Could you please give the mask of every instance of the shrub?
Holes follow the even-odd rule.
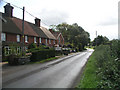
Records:
[[[96,73],[99,78],[101,78],[101,80],[98,85],[97,87],[100,88],[109,88],[120,89],[120,85],[119,87],[120,83],[120,57],[119,59],[120,51],[120,41],[116,40],[113,40],[111,45],[110,46],[108,45],[102,45],[97,47],[95,51],[97,53],[95,54],[97,62],[96,65],[98,68],[97,72]]]
[[[45,49],[35,48],[37,49],[32,49],[32,56],[30,58],[31,61],[37,61],[45,59],[52,57],[55,57],[55,50],[53,49]]]
[[[64,53],[60,50],[61,51],[55,51],[55,56],[58,56],[63,54]]]
[[[29,45],[28,48],[28,49],[37,48],[37,45],[34,43],[33,43]]]

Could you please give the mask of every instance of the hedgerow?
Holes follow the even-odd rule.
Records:
[[[112,40],[114,41],[111,41],[111,45],[101,45],[96,48],[95,53],[96,51],[95,55],[96,53],[95,57],[97,61],[96,60],[96,65],[98,69],[96,72],[96,75],[101,79],[97,86],[97,88],[114,88],[115,90],[118,89],[120,90],[120,41],[116,40]]]

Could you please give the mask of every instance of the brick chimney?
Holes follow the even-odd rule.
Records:
[[[53,33],[53,30],[51,29],[48,30],[52,33]]]
[[[35,18],[35,25],[39,27],[40,27],[40,25],[41,19]]]
[[[13,10],[14,8],[9,4],[11,3],[7,3],[4,7],[4,12],[7,17],[13,17]]]

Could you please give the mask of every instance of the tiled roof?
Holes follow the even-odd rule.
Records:
[[[24,24],[24,34],[27,35],[34,36],[38,36],[38,35],[29,24],[25,21]],[[10,19],[14,22],[21,32],[22,32],[22,20],[17,18],[12,18]]]
[[[60,33],[58,32],[53,32],[52,34],[57,38]]]
[[[24,34],[26,35],[39,37],[53,39],[55,40],[57,38],[48,30],[47,29],[47,28],[40,26],[42,27],[39,27],[32,23],[25,21],[24,24]],[[4,19],[6,20],[3,20],[2,27],[3,32],[11,33],[18,34],[22,34],[22,20],[18,18],[14,17],[10,18],[11,17],[6,17],[5,18],[4,13],[2,13],[3,19]]]
[[[6,21],[2,21],[2,32],[6,32],[16,34],[22,34],[22,33],[19,29],[12,21],[9,17],[4,17],[4,14],[2,18]]]
[[[56,39],[53,35],[49,30],[46,30],[48,29],[41,26],[40,29],[46,34],[49,39]]]
[[[40,37],[44,38],[48,38],[46,34],[39,28],[41,27],[38,27],[34,24],[33,23],[29,23],[29,24],[33,29],[39,36]]]

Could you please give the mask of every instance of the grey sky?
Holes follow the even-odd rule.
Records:
[[[43,23],[41,24],[44,26],[48,28],[49,27],[44,24],[50,25],[54,24],[55,25],[59,24],[63,22],[67,22],[69,24],[77,23],[87,31],[90,33],[90,36],[92,40],[96,37],[95,34],[96,30],[97,31],[99,36],[100,35],[106,36],[110,39],[113,39],[118,38],[118,1],[120,0],[3,0],[9,2],[18,6],[21,7],[25,6],[25,9],[31,13],[35,16],[41,19]],[[14,13],[13,13],[15,17],[22,18],[22,11],[16,8],[14,8]],[[29,15],[26,12],[25,16],[25,20],[29,21],[34,23],[34,18]],[[4,11],[3,7],[5,4],[6,3],[1,3],[0,6],[0,11]]]

